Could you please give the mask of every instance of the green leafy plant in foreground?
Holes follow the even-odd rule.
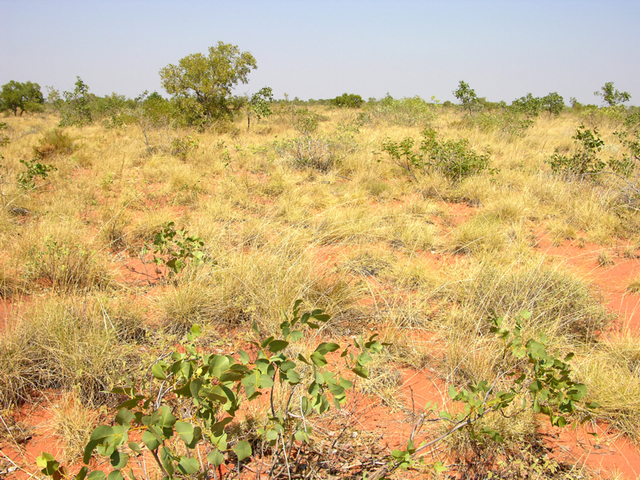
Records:
[[[463,410],[454,415],[439,411],[438,416],[450,425],[441,436],[417,446],[411,438],[405,449],[393,450],[390,464],[376,478],[381,478],[391,470],[398,468],[408,468],[414,463],[416,455],[432,446],[458,430],[465,430],[471,440],[477,441],[484,437],[496,442],[504,442],[500,432],[483,424],[481,420],[492,414],[500,413],[506,415],[506,409],[512,406],[519,406],[518,411],[508,415],[514,417],[528,409],[547,417],[553,426],[565,427],[577,413],[581,414],[580,422],[585,422],[591,418],[589,411],[598,408],[597,404],[582,401],[587,394],[587,387],[571,379],[571,368],[568,363],[574,355],[569,354],[562,360],[547,351],[545,334],[541,334],[538,340],[532,338],[526,341],[522,337],[522,321],[531,318],[531,312],[521,312],[513,329],[503,328],[503,318],[493,318],[490,331],[502,339],[503,346],[501,362],[496,379],[493,383],[484,380],[460,389],[451,384],[448,392],[452,401],[463,404]],[[432,466],[438,471],[444,468],[441,463]],[[430,403],[425,408],[435,412]],[[504,379],[513,379],[504,385]]]
[[[21,160],[19,161],[24,165],[26,170],[17,175],[17,182],[20,187],[25,190],[32,190],[36,188],[35,179],[37,178],[46,179],[49,172],[58,170],[52,165],[42,164],[34,160],[29,161]]]
[[[102,470],[89,471],[89,464],[94,454],[109,460],[111,467],[108,479],[135,478],[131,463],[140,466],[143,458],[151,458],[165,478],[208,478],[210,472],[231,459],[238,465],[249,457],[257,457],[252,444],[226,427],[235,420],[241,404],[268,395],[270,408],[267,417],[255,431],[263,447],[260,455],[265,456],[265,447],[271,450],[275,464],[287,464],[293,450],[310,441],[312,432],[309,418],[345,404],[347,392],[355,384],[342,375],[346,370],[364,378],[368,377],[367,365],[383,348],[374,335],[367,340],[358,339],[344,349],[336,343],[320,343],[309,356],[291,353],[291,345],[304,339],[306,329],[316,329],[330,317],[319,310],[300,314],[301,300],[295,303],[291,316],[284,314],[279,336],[252,342],[252,352],[239,351],[237,356],[203,353],[196,348],[194,341],[201,331],[194,326],[181,350],[171,353],[170,362],[161,357],[150,368],[153,379],[146,394],[129,380],[126,387],[116,388],[111,392],[128,397],[118,406],[113,425],[101,425],[94,430],[84,452],[84,465],[75,478],[100,480],[107,477]],[[480,421],[491,414],[506,414],[508,406],[519,405],[519,412],[510,412],[510,418],[528,409],[549,418],[552,425],[564,428],[577,412],[582,414],[582,421],[589,419],[589,410],[597,407],[596,403],[583,403],[587,387],[571,379],[570,354],[562,360],[548,352],[544,337],[523,341],[521,322],[530,318],[530,313],[523,312],[512,329],[503,328],[502,318],[494,319],[491,331],[503,341],[503,354],[498,374],[493,384],[483,380],[460,390],[451,385],[448,392],[452,400],[464,406],[457,414],[440,411],[429,403],[425,408],[449,425],[440,436],[416,446],[413,434],[420,429],[414,426],[406,448],[392,451],[388,463],[367,478],[384,478],[397,468],[410,468],[416,461],[417,455],[457,431],[462,429],[473,439],[487,438],[496,442],[504,441],[500,433]],[[42,474],[59,478],[65,471],[52,455],[44,453],[37,460]],[[345,367],[335,370],[337,356],[327,357],[328,353],[339,352]],[[439,462],[431,466],[438,472],[447,468]],[[254,332],[258,337],[258,327],[254,324]]]
[[[112,393],[127,396],[126,400],[117,407],[113,425],[101,425],[94,430],[84,452],[84,465],[75,478],[104,479],[107,475],[101,470],[90,471],[88,466],[94,453],[109,460],[111,468],[108,479],[135,478],[132,463],[140,464],[140,456],[147,451],[164,478],[205,477],[211,468],[218,467],[231,458],[239,463],[254,454],[249,442],[231,436],[225,428],[234,420],[242,403],[268,394],[270,407],[268,421],[257,432],[263,443],[268,445],[279,462],[288,457],[295,442],[309,442],[312,429],[306,418],[328,411],[333,405],[338,408],[345,403],[348,391],[354,384],[342,375],[345,370],[366,378],[368,374],[366,366],[383,347],[375,338],[355,340],[344,349],[336,343],[320,343],[309,356],[289,354],[288,346],[304,339],[306,329],[317,329],[330,318],[319,309],[301,314],[301,300],[295,303],[291,316],[283,313],[279,338],[273,336],[253,342],[253,352],[238,351],[237,356],[208,354],[197,351],[194,341],[200,332],[198,327],[193,327],[182,352],[172,352],[169,362],[161,358],[150,367],[154,378],[148,392],[144,393],[130,381],[125,387],[112,389]],[[37,460],[42,474],[55,477],[61,475],[61,466],[51,454],[43,453]],[[336,363],[326,355],[337,351],[346,368],[332,369]],[[277,392],[284,393],[285,402],[276,401]],[[299,400],[293,401],[295,391],[300,391]],[[258,328],[254,323],[254,332],[258,335]]]

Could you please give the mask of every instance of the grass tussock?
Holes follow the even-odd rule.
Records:
[[[104,393],[132,367],[128,367],[130,348],[122,339],[127,337],[120,333],[125,327],[108,318],[98,302],[70,297],[63,301],[54,299],[35,304],[26,312],[20,322],[4,335],[0,341],[0,404],[3,408],[26,401],[39,391],[50,389],[72,390],[77,392],[78,398],[84,403],[93,405],[105,402],[109,397]]]

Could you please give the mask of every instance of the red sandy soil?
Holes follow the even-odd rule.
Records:
[[[604,297],[607,306],[615,313],[619,315],[616,325],[616,329],[627,329],[631,332],[640,335],[640,295],[627,292],[627,286],[631,280],[640,276],[640,259],[635,255],[630,259],[622,255],[622,247],[611,248],[590,244],[579,247],[575,241],[565,242],[559,246],[554,246],[544,235],[538,242],[538,249],[545,254],[559,259],[573,270],[595,285]],[[600,266],[598,262],[599,254],[607,253],[613,263],[605,266]]]

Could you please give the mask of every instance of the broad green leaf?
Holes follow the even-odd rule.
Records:
[[[224,461],[224,457],[220,451],[221,450],[215,449],[214,449],[207,455],[207,459],[210,463],[216,467],[220,466]]]
[[[187,444],[191,444],[194,438],[194,427],[189,423],[181,421],[177,421],[174,426],[175,430],[179,435],[182,440]]]
[[[316,349],[317,352],[319,352],[324,355],[327,353],[335,351],[339,349],[341,347],[337,344],[333,343],[321,343]]]
[[[95,441],[89,441],[86,446],[84,452],[83,459],[83,463],[87,464],[88,465],[90,461],[93,454],[94,449],[97,447],[99,442],[94,440]]]
[[[124,468],[127,464],[128,460],[128,456],[126,453],[122,453],[118,450],[115,450],[110,457],[110,463],[114,469],[120,469]]]
[[[314,351],[310,356],[311,359],[314,364],[319,367],[322,367],[326,366],[328,362],[326,360],[324,356],[324,355],[317,351]]]
[[[129,442],[129,444],[128,445],[131,450],[137,454],[139,454],[141,453],[141,449],[138,443],[134,442]]]
[[[352,370],[355,374],[363,378],[368,378],[368,373],[367,369],[359,365],[355,367]]]
[[[188,474],[192,474],[197,472],[200,468],[199,462],[198,462],[197,458],[189,458],[181,456],[178,464],[178,468],[181,473]]]
[[[148,430],[146,430],[142,435],[142,440],[149,450],[155,450],[159,447],[161,442],[160,442],[152,432]]]
[[[116,423],[129,426],[132,424],[135,418],[134,414],[126,408],[121,408],[118,412],[115,418]]]
[[[228,358],[224,355],[219,355],[214,358],[212,365],[212,373],[219,379],[223,373],[229,370],[230,362]]]
[[[99,441],[109,436],[113,435],[113,428],[108,426],[101,425],[96,428],[93,432],[90,438],[90,441]]]
[[[237,445],[233,449],[237,456],[239,461],[241,461],[248,457],[252,455],[252,450],[250,444],[245,441],[239,441]]]
[[[87,480],[104,480],[106,477],[105,473],[99,470],[95,470],[88,474]]]
[[[164,428],[173,426],[177,419],[171,412],[170,408],[166,405],[162,405],[157,411],[153,413],[152,418],[152,423]]]
[[[164,372],[164,370],[161,364],[157,363],[152,366],[151,371],[155,378],[159,379],[160,380],[166,380],[167,378]]]
[[[277,353],[285,349],[289,344],[289,342],[282,340],[273,340],[269,345],[269,350],[273,353]]]
[[[86,477],[88,473],[88,468],[87,466],[83,466],[79,471],[74,478],[76,480],[84,480]]]

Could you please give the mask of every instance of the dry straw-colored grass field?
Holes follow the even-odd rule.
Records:
[[[6,117],[0,174],[0,390],[2,461],[34,473],[34,448],[54,450],[69,463],[77,460],[92,431],[116,403],[106,391],[127,377],[143,382],[153,361],[171,351],[195,323],[203,329],[200,348],[232,355],[251,341],[254,321],[262,337],[279,334],[280,315],[301,298],[305,309],[321,308],[332,318],[296,348],[305,356],[320,342],[376,333],[389,345],[369,363],[370,378],[356,383],[358,404],[349,427],[353,460],[405,444],[417,414],[427,401],[437,401],[439,409],[457,411],[447,392],[451,384],[459,390],[484,379],[497,388],[514,380],[504,376],[503,342],[490,331],[490,320],[501,315],[510,329],[520,311],[532,312],[522,325],[522,338],[546,336],[548,350],[561,359],[571,351],[572,380],[586,384],[588,401],[600,404],[582,430],[599,433],[569,447],[559,447],[564,432],[533,412],[512,405],[504,415],[487,416],[480,425],[500,432],[502,443],[476,439],[465,428],[448,436],[429,457],[444,462],[444,472],[417,469],[415,475],[479,477],[490,468],[501,478],[630,478],[639,473],[640,409],[640,322],[634,299],[638,295],[640,232],[637,194],[615,175],[576,179],[554,175],[547,161],[556,151],[567,156],[575,149],[572,137],[580,124],[597,129],[605,144],[600,157],[621,159],[625,150],[614,133],[624,128],[620,117],[593,110],[567,110],[557,117],[542,113],[529,128],[515,128],[496,113],[471,116],[453,107],[431,106],[419,116],[369,105],[357,110],[278,103],[272,115],[246,127],[246,119],[203,131],[130,123],[115,129],[99,124],[61,129],[53,113]],[[488,156],[490,168],[457,180],[435,169],[406,168],[383,147],[411,136],[418,146],[424,126],[431,126],[441,140],[468,139],[468,148]],[[199,257],[187,256],[176,274],[166,265],[166,256],[153,264],[153,241],[170,220],[183,237],[200,238]],[[334,410],[329,416],[316,418],[316,445],[325,445],[345,424]],[[256,404],[234,429],[248,439],[268,416],[266,404]],[[18,179],[31,159],[54,168],[25,185]],[[416,440],[435,438],[445,427],[438,422],[424,425]],[[368,478],[357,468],[351,478]]]

